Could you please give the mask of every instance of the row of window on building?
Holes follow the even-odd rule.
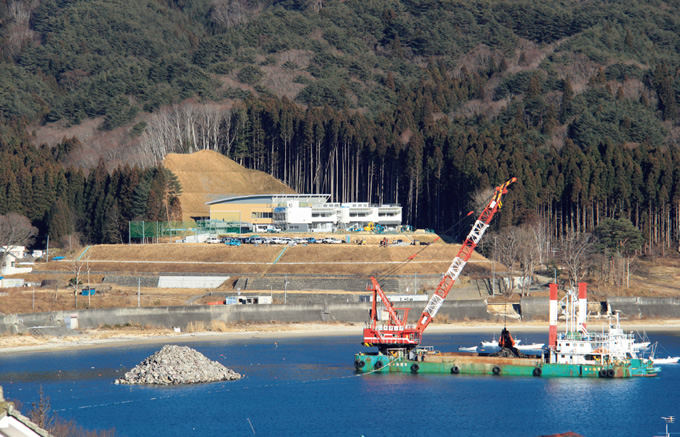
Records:
[[[402,209],[400,205],[378,205],[358,202],[344,203],[328,203],[329,194],[265,194],[261,195],[233,196],[208,202],[210,210],[209,220],[240,224],[241,228],[249,228],[256,232],[267,228],[284,231],[313,232],[327,232],[359,230],[371,226],[378,226],[383,229],[400,229],[402,220]]]

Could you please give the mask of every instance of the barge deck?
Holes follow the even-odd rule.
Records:
[[[656,376],[659,369],[649,360],[637,358],[600,364],[580,364],[548,363],[540,356],[533,355],[522,358],[490,356],[489,354],[480,354],[456,352],[441,352],[427,351],[410,358],[403,352],[395,350],[387,354],[377,353],[359,353],[355,355],[355,367],[359,373],[412,373],[466,375],[490,375],[546,377],[576,377],[609,378],[650,377]]]

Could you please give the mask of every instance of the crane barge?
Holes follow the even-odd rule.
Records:
[[[371,287],[368,291],[373,291],[373,300],[370,325],[364,329],[364,345],[370,347],[376,345],[383,354],[387,349],[399,346],[409,350],[419,345],[422,339],[422,334],[437,313],[489,225],[494,215],[502,206],[501,200],[503,195],[507,193],[508,186],[517,180],[513,178],[496,188],[493,196],[480,215],[455,258],[423,311],[416,325],[412,326],[407,324],[408,316],[408,308],[394,308],[375,277],[371,277]],[[389,315],[389,319],[386,324],[379,324],[377,304],[378,299],[382,301]],[[404,312],[399,314],[399,310]]]
[[[660,369],[654,366],[651,360],[638,356],[632,334],[625,334],[618,324],[610,324],[607,332],[591,334],[586,329],[585,283],[579,290],[579,315],[576,319],[576,298],[574,292],[568,293],[564,305],[567,311],[566,318],[570,321],[564,334],[557,335],[557,285],[552,283],[550,291],[550,345],[548,353],[537,355],[526,355],[516,349],[511,334],[504,327],[499,340],[500,351],[492,353],[464,352],[440,352],[429,346],[421,346],[423,332],[433,320],[488,227],[497,211],[502,208],[502,198],[508,191],[508,187],[517,180],[513,177],[496,188],[492,197],[476,221],[461,248],[430,299],[415,325],[408,325],[408,313],[410,308],[397,308],[392,304],[376,278],[372,276],[369,288],[373,295],[370,319],[363,331],[363,345],[367,347],[377,347],[377,352],[355,353],[354,365],[358,373],[432,373],[543,376],[570,376],[612,378],[624,378],[634,376],[655,376]],[[378,300],[384,305],[387,316],[385,321],[380,320]]]

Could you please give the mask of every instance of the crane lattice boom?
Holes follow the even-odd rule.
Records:
[[[413,327],[406,324],[407,317],[399,318],[395,310],[375,278],[371,278],[374,295],[372,311],[372,322],[370,327],[364,329],[364,344],[368,346],[375,345],[382,348],[397,345],[414,346],[420,343],[424,331],[442,306],[449,292],[465,266],[488,227],[494,215],[502,206],[501,200],[503,195],[507,193],[508,186],[516,181],[515,177],[496,187],[494,195],[480,215],[455,258],[425,308],[417,324]],[[390,313],[390,322],[386,325],[378,326],[376,302],[378,294]]]

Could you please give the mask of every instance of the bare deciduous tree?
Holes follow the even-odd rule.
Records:
[[[7,5],[6,9],[7,17],[6,27],[4,32],[5,36],[3,50],[5,54],[11,57],[17,55],[22,49],[28,41],[38,38],[36,33],[30,27],[30,20],[32,12],[39,4],[39,0],[10,0]]]
[[[583,280],[591,266],[592,261],[591,256],[594,249],[594,239],[592,235],[588,233],[572,233],[565,237],[561,245],[561,257],[568,270],[570,286],[574,287]]]
[[[70,268],[75,276],[70,281],[71,286],[72,284],[74,295],[75,303],[77,309],[77,301],[78,289],[81,283],[80,275],[82,270],[86,263],[82,261],[74,257],[70,262]]]
[[[514,266],[518,259],[518,255],[520,244],[520,233],[519,228],[513,227],[504,230],[494,237],[494,242],[498,259],[501,263],[510,269],[509,276],[508,289],[504,292],[507,294],[512,294],[514,287]]]
[[[474,210],[481,213],[484,208],[488,205],[490,199],[491,199],[495,192],[493,188],[484,188],[486,189],[481,189],[475,192],[472,197],[472,202]]]
[[[527,226],[527,230],[532,233],[532,238],[536,246],[538,259],[537,258],[538,265],[544,265],[550,257],[550,226],[548,220],[539,218]]]
[[[540,258],[540,248],[538,242],[537,234],[533,226],[526,225],[518,230],[518,257],[521,273],[521,284],[522,296],[527,296],[529,287],[533,280],[536,266]]]
[[[0,247],[3,246],[7,249],[0,254],[0,261],[1,263],[12,248],[19,246],[25,246],[31,244],[38,230],[33,226],[28,218],[20,214],[11,212],[4,215],[0,215]]]
[[[213,21],[219,25],[227,28],[231,28],[239,24],[246,22],[252,13],[252,9],[249,5],[247,0],[213,0],[210,16]]]
[[[53,417],[51,417],[51,407],[49,397],[45,395],[42,385],[39,388],[39,402],[32,402],[32,409],[29,414],[31,421],[41,428],[45,429],[50,427],[53,422]]]
[[[174,105],[171,109],[158,112],[150,117],[147,127],[140,141],[140,148],[143,155],[149,156],[148,161],[143,163],[144,166],[153,166],[162,162],[168,153],[190,153],[201,150],[213,150],[228,156],[237,135],[236,125],[233,123],[234,115],[232,111],[223,107],[185,103],[181,105]]]

